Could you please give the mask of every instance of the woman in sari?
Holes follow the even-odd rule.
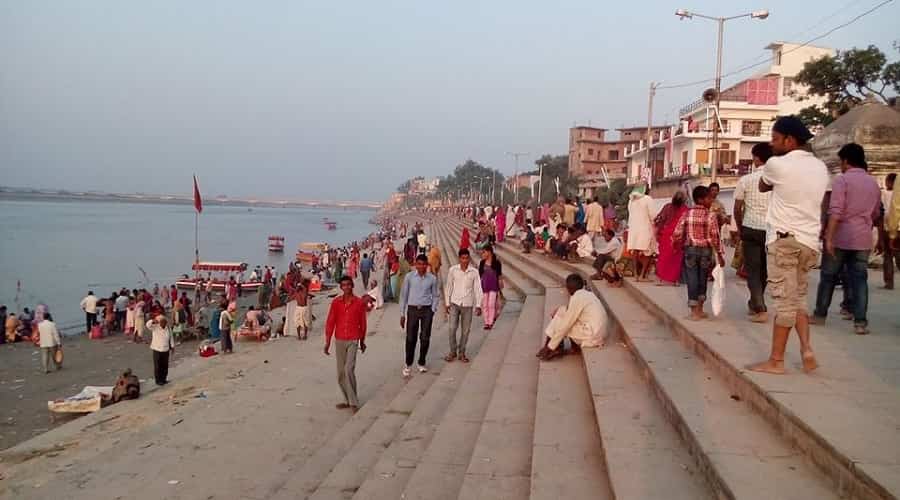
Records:
[[[356,279],[359,266],[360,255],[358,249],[354,247],[349,258],[348,263],[347,273],[352,279]]]
[[[500,262],[497,258],[491,246],[487,245],[482,250],[481,254],[482,258],[479,264],[479,274],[481,278],[481,285],[484,293],[481,307],[482,309],[485,330],[490,330],[499,315],[499,310],[498,306],[499,296],[502,289],[502,266]]]
[[[688,208],[685,203],[685,194],[681,191],[677,191],[673,197],[671,202],[665,205],[654,221],[659,249],[656,267],[656,272],[659,286],[677,286],[680,278],[684,254],[683,248],[676,248],[673,244],[672,235],[676,226]]]
[[[459,249],[464,249],[468,250],[471,246],[470,239],[470,234],[468,228],[463,228],[459,245]]]
[[[506,224],[506,213],[501,207],[497,212],[495,219],[495,229],[496,241],[500,242],[504,241],[505,236]]]

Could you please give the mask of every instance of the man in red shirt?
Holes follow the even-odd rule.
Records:
[[[332,337],[336,338],[335,342],[338,382],[346,401],[335,406],[339,409],[349,408],[355,413],[358,409],[357,386],[355,374],[355,369],[357,350],[365,352],[366,348],[365,339],[367,324],[366,315],[367,309],[365,301],[353,294],[354,283],[351,277],[344,275],[339,282],[343,294],[332,301],[326,322],[324,354],[329,355]]]

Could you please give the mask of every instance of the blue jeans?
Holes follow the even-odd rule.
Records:
[[[828,256],[823,259],[817,293],[815,316],[821,318],[825,318],[830,307],[836,283],[843,270],[846,270],[843,286],[846,290],[844,307],[854,315],[854,324],[867,326],[867,318],[868,288],[867,281],[868,273],[867,269],[870,250],[853,250],[835,249],[834,257]]]
[[[708,282],[708,277],[713,264],[712,257],[712,249],[708,247],[697,247],[689,246],[685,248],[684,259],[684,268],[688,291],[689,306],[696,306],[705,301],[706,297]]]

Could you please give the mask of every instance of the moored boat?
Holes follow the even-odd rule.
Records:
[[[285,237],[277,235],[273,235],[268,237],[268,251],[273,252],[284,252],[284,245]]]
[[[201,261],[193,264],[192,268],[197,274],[206,273],[205,277],[200,274],[199,278],[204,287],[209,278],[213,280],[212,289],[216,292],[224,292],[226,284],[230,278],[245,272],[248,264],[240,262],[215,262]],[[176,281],[176,288],[183,289],[193,290],[197,283],[197,279],[184,274],[182,278]],[[263,283],[259,280],[247,282],[241,282],[241,287],[244,292],[255,292]]]

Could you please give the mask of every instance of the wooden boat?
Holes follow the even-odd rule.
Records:
[[[268,251],[273,252],[284,252],[284,243],[285,239],[283,236],[273,235],[268,237]]]
[[[247,267],[247,263],[237,262],[215,262],[201,261],[193,264],[192,269],[197,273],[205,273],[206,277],[201,275],[200,277],[204,287],[208,276],[212,276],[213,284],[212,289],[216,292],[224,292],[226,284],[231,277],[236,277],[246,271]],[[176,281],[176,287],[180,289],[194,290],[197,280],[184,274],[182,278]],[[264,283],[260,280],[249,282],[241,282],[241,288],[243,292],[255,292]]]
[[[330,230],[336,230],[337,228],[337,223],[336,221],[332,221],[326,218],[323,218],[323,223],[329,231]]]

